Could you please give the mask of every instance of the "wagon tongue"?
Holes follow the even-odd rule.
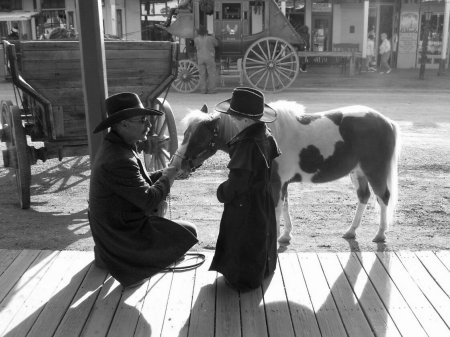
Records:
[[[171,34],[183,38],[194,38],[194,19],[192,13],[179,13],[177,16],[177,20],[172,23],[169,27],[161,27]]]

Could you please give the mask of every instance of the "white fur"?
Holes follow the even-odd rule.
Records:
[[[278,112],[277,121],[268,124],[283,154],[275,159],[278,165],[278,173],[280,177],[282,186],[299,173],[302,177],[302,182],[311,182],[314,173],[306,173],[299,166],[299,150],[312,145],[319,149],[320,153],[325,159],[333,155],[335,148],[335,143],[343,140],[340,134],[338,126],[328,118],[312,119],[308,125],[299,122],[305,111],[304,106],[295,102],[285,101],[278,101],[268,104]],[[399,150],[399,141],[398,126],[393,122],[389,120],[395,133],[396,139],[396,148],[390,163],[390,172],[387,183],[391,195],[388,206],[378,199],[381,210],[379,228],[373,242],[385,241],[385,232],[392,221],[398,194],[397,189],[398,182],[397,169]],[[276,206],[276,215],[279,234],[281,215],[285,221],[284,231],[279,237],[278,241],[288,243],[291,238],[292,223],[289,213],[288,195],[286,190],[286,196],[284,200],[275,200]],[[333,112],[338,112],[355,117],[362,117],[368,113],[380,114],[376,111],[366,106],[354,105],[318,113],[318,117]],[[364,211],[367,205],[359,202],[354,219],[351,225],[343,236],[348,239],[356,237],[356,230],[360,226]],[[186,126],[193,122],[207,119],[208,114],[192,112],[183,120]],[[358,188],[358,177],[364,177],[364,174],[358,164],[350,174],[353,184]],[[231,127],[228,120],[228,115],[222,115],[222,121],[227,132],[232,133]],[[178,150],[184,154],[183,146]]]

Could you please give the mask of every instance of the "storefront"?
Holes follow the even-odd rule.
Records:
[[[0,12],[0,35],[1,39],[13,39],[22,40],[33,39],[34,35],[33,36],[34,31],[32,28],[35,24],[35,16],[39,13],[30,11],[14,10],[16,11]]]
[[[448,40],[449,23],[445,19],[445,0],[426,1],[414,0],[383,0],[371,1],[349,0],[288,0],[286,4],[286,15],[295,28],[305,25],[311,28],[311,51],[326,51],[335,50],[337,45],[355,46],[361,53],[366,44],[365,40],[370,33],[375,36],[375,49],[378,50],[379,38],[382,33],[386,33],[391,43],[392,49],[391,66],[399,68],[420,68],[422,45],[425,29],[428,28],[428,44],[426,62],[426,66],[430,68],[438,68],[441,60],[445,59],[447,69],[449,60],[448,41],[444,43],[445,35]]]

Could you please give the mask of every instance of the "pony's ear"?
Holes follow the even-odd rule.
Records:
[[[204,104],[200,110],[201,111],[205,113],[208,113],[208,108],[206,104]]]

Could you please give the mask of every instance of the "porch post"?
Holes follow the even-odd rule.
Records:
[[[312,39],[312,29],[313,31],[312,22],[312,0],[305,0],[305,16],[304,20],[305,25],[309,28],[310,38],[310,50],[313,50]]]
[[[102,16],[102,9],[101,0],[94,0],[90,1],[82,0],[76,0],[77,15],[79,31],[81,62],[81,68],[87,131],[91,165],[100,146],[103,137],[103,133],[93,134],[92,131],[106,116],[105,106],[104,102],[107,94],[106,68]]]
[[[362,68],[367,71],[366,67],[367,49],[368,29],[369,6],[369,0],[365,0],[364,2],[363,13],[363,33],[362,54],[362,61],[363,63]]]
[[[443,29],[442,46],[441,57],[439,67],[438,75],[443,75],[445,72],[445,68],[447,61],[448,37],[449,39],[449,28],[450,6],[450,0],[445,0],[445,3]]]

